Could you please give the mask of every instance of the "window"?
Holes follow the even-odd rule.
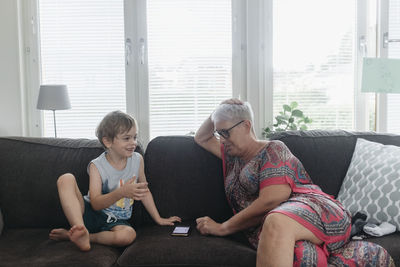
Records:
[[[66,84],[68,87],[72,108],[71,110],[56,111],[58,137],[83,138],[94,138],[96,127],[104,115],[113,110],[126,110],[125,90],[124,41],[124,18],[123,1],[89,0],[56,1],[52,0],[39,0],[40,26],[40,40],[42,84]],[[51,111],[45,111],[43,124],[44,136],[54,136],[53,115]]]
[[[175,0],[171,1],[159,0],[147,0],[148,68],[149,78],[150,139],[160,135],[178,134],[182,135],[194,132],[221,101],[232,96],[232,59],[231,0]]]
[[[250,1],[230,0],[120,0],[113,1],[95,0],[70,1],[63,0],[31,0],[39,3],[40,31],[39,39],[41,56],[36,68],[41,70],[41,84],[62,83],[68,85],[73,109],[65,111],[57,111],[57,129],[59,137],[94,137],[94,129],[103,116],[110,111],[118,109],[131,113],[139,122],[139,136],[144,145],[153,138],[160,135],[180,135],[194,132],[217,105],[226,98],[239,96],[252,104],[255,114],[255,128],[261,137],[261,130],[282,109],[282,105],[297,101],[301,110],[313,120],[311,128],[328,129],[369,130],[368,121],[374,122],[373,96],[361,94],[358,87],[361,64],[360,36],[376,43],[375,33],[370,33],[370,26],[366,24],[367,19],[378,10],[374,1],[340,0],[254,0]],[[390,39],[399,39],[399,0],[390,0]],[[394,112],[400,100],[391,94],[388,109],[389,131],[400,131],[393,128],[400,123],[396,121],[399,116]],[[53,136],[52,113],[45,111],[43,124],[45,136]],[[399,57],[399,43],[390,43],[390,57]],[[374,56],[377,49],[368,47],[368,56]],[[30,19],[26,19],[26,29],[32,28]],[[36,112],[35,105],[31,103],[31,111]],[[34,81],[30,88],[39,88]],[[39,38],[31,34],[30,39]]]
[[[132,20],[124,18],[124,1],[96,1],[92,0],[76,1],[39,0],[42,84],[67,84],[73,109],[65,111],[56,111],[58,137],[94,137],[94,130],[101,119],[106,113],[117,109],[125,111],[135,105],[142,109],[149,108],[148,117],[138,119],[140,127],[149,126],[151,139],[159,135],[180,134],[187,134],[196,130],[204,120],[221,101],[232,96],[232,67],[231,0],[214,1],[210,0],[176,0],[170,1],[158,0],[147,0],[147,10],[139,10],[147,15],[146,27],[148,39],[142,38],[137,45],[135,41],[130,49],[141,49],[147,43],[148,66],[142,53],[139,62],[149,70],[136,77],[149,87],[139,89],[148,91],[148,105],[127,100],[125,95],[136,89],[125,86],[125,73],[129,80],[135,74],[125,70],[124,24]],[[44,111],[44,136],[54,136],[52,113]],[[131,13],[125,11],[129,18],[135,15]]]
[[[300,109],[314,121],[310,127],[314,129],[354,129],[354,94],[356,53],[355,46],[357,23],[356,12],[356,0],[323,1],[317,0],[300,1],[296,0],[274,0],[273,5],[273,107],[274,118],[282,109],[282,105],[294,101],[298,102]]]

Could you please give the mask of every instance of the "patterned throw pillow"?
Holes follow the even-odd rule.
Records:
[[[394,224],[400,230],[400,147],[389,145],[384,145],[358,138],[354,153],[348,170],[338,195],[338,199],[353,215],[357,212],[361,212],[367,215],[367,221],[372,223],[379,224],[383,222],[388,222]]]

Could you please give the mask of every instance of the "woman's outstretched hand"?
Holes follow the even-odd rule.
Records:
[[[236,98],[230,98],[232,99],[227,99],[221,102],[221,104],[235,104],[242,105],[244,102]]]
[[[227,235],[227,234],[222,224],[215,222],[214,220],[207,216],[203,217],[201,217],[196,219],[197,227],[196,227],[199,232],[203,235],[208,235],[223,236]]]

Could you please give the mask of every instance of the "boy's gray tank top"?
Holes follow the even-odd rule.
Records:
[[[106,194],[115,190],[136,176],[136,183],[139,176],[140,158],[140,154],[134,152],[131,157],[127,158],[127,162],[125,168],[122,170],[118,170],[113,167],[108,161],[106,157],[107,152],[103,152],[100,156],[90,162],[88,166],[88,174],[89,172],[89,167],[91,163],[95,164],[100,174],[102,181],[102,194]],[[133,199],[126,198],[122,198],[109,207],[102,210],[110,217],[118,219],[128,220],[132,216],[132,211]],[[86,201],[90,202],[90,194],[89,192],[84,198]]]

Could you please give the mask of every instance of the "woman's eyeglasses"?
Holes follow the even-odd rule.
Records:
[[[228,139],[230,136],[230,135],[229,131],[243,122],[245,121],[243,120],[239,122],[234,125],[228,129],[224,129],[216,130],[215,129],[214,134],[218,139],[221,135],[224,139]]]

